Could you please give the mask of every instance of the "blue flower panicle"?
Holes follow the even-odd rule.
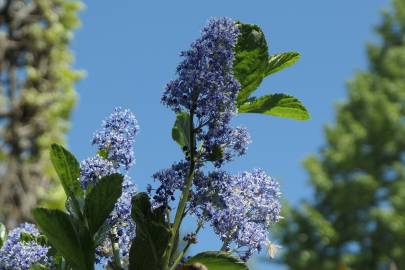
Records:
[[[101,178],[112,174],[117,173],[117,170],[112,162],[98,155],[88,158],[81,162],[80,169],[80,181],[82,188],[86,190],[90,185],[95,185]]]
[[[177,78],[168,83],[162,97],[162,103],[170,108],[175,112],[187,112],[192,116],[196,141],[195,145],[199,145],[191,193],[191,198],[186,209],[197,215],[200,219],[210,223],[225,245],[236,247],[242,258],[247,259],[256,251],[260,251],[262,245],[267,242],[269,226],[280,219],[280,191],[277,182],[260,169],[242,173],[233,176],[223,171],[217,170],[226,162],[232,161],[235,157],[245,155],[251,138],[246,128],[242,127],[233,127],[231,123],[232,117],[237,114],[236,100],[241,87],[233,73],[234,51],[240,33],[236,22],[228,18],[215,18],[210,20],[202,32],[201,37],[191,44],[191,48],[181,53],[183,59],[177,68]],[[189,173],[189,152],[196,149],[185,149],[187,161],[175,163],[171,168],[159,171],[153,175],[154,179],[160,181],[160,185],[155,191],[153,199],[156,206],[167,206],[169,202],[174,200],[174,192],[182,190],[185,180]],[[201,169],[204,161],[210,161],[218,169],[205,175]]]
[[[204,142],[204,148],[203,157],[207,159],[214,153],[216,148],[219,146],[222,152],[222,156],[220,159],[214,160],[214,166],[218,168],[222,166],[225,161],[232,161],[235,156],[242,156],[246,154],[247,149],[247,145],[251,143],[251,138],[246,128],[241,126],[234,128],[228,125],[222,128],[214,127],[209,129],[207,133],[204,134],[202,138]]]
[[[82,161],[80,177],[81,186],[85,189],[92,185],[97,185],[100,178],[116,173],[120,173],[124,174],[124,180],[122,186],[122,192],[121,196],[116,203],[112,212],[107,220],[108,224],[111,228],[110,233],[112,237],[116,239],[119,245],[121,256],[124,260],[128,259],[131,242],[135,235],[135,225],[131,217],[131,200],[137,189],[127,174],[128,169],[134,164],[134,154],[133,149],[135,137],[139,130],[139,125],[133,113],[129,110],[118,107],[103,121],[101,129],[96,132],[93,137],[92,143],[98,146],[99,153],[95,156]],[[105,265],[112,260],[111,240],[108,236],[96,250],[96,263]]]
[[[131,214],[131,205],[132,207],[131,201],[136,192],[136,187],[134,183],[132,182],[130,177],[126,175],[123,182],[122,187],[122,194],[120,198],[118,200],[113,211],[110,216],[108,221],[111,225],[115,225],[123,221],[126,223],[132,223]]]
[[[30,234],[36,237],[38,237],[40,234],[37,228],[33,224],[25,223],[14,229],[11,230],[3,246],[0,250],[0,270],[29,270],[33,265],[40,264],[46,267],[51,265],[52,258],[48,257],[47,254],[49,250],[49,247],[41,245],[33,240],[31,241],[21,241],[21,234],[24,233]]]
[[[216,118],[213,116],[222,116],[220,110],[225,109],[225,114],[236,113],[234,101],[240,88],[238,81],[232,76],[232,69],[234,57],[233,49],[237,41],[239,30],[234,21],[228,18],[216,18],[210,20],[207,25],[202,31],[201,37],[191,44],[191,49],[180,53],[185,58],[177,67],[178,78],[168,83],[162,98],[162,102],[177,112],[184,110],[193,111],[198,119],[203,119]]]
[[[161,185],[158,187],[154,193],[152,205],[154,209],[155,208],[163,206],[168,206],[169,202],[175,200],[174,193],[178,190],[182,190],[189,168],[189,162],[185,161],[182,161],[175,163],[169,168],[161,170],[157,172],[152,176],[155,180],[159,181]],[[151,193],[151,190],[148,191]]]
[[[206,179],[198,179],[195,183],[196,189],[192,200],[193,210],[196,215],[210,222],[215,231],[223,241],[229,245],[233,243],[239,248],[243,259],[247,259],[256,251],[260,251],[262,245],[266,243],[268,239],[268,230],[271,225],[280,219],[281,204],[280,201],[281,192],[278,183],[261,169],[256,169],[250,172],[243,172],[233,176],[223,171],[215,171],[210,173]]]
[[[133,148],[135,140],[135,136],[139,130],[139,126],[134,114],[129,110],[118,107],[103,121],[102,128],[95,133],[92,140],[92,144],[97,145],[100,151],[106,151],[108,160],[114,163],[116,167],[123,165],[128,170],[133,165],[135,161]]]
[[[200,38],[193,42],[190,49],[181,53],[184,59],[177,67],[177,78],[168,83],[162,97],[162,102],[176,112],[186,111],[195,116],[197,139],[201,141],[203,146],[203,156],[208,160],[219,147],[225,153],[223,157],[214,161],[215,166],[219,167],[226,161],[230,161],[234,157],[245,153],[247,144],[251,142],[247,130],[231,127],[230,123],[232,116],[237,114],[236,101],[237,95],[240,89],[240,85],[233,74],[234,50],[239,32],[236,22],[229,18],[212,18],[203,30]]]
[[[154,180],[160,182],[160,185],[154,192],[152,204],[153,208],[164,207],[169,207],[169,203],[175,200],[175,191],[183,191],[184,182],[188,175],[189,171],[190,162],[185,160],[178,162],[174,163],[170,168],[160,170],[153,175]],[[204,179],[204,175],[198,165],[193,176],[194,181],[198,181],[195,179]],[[147,192],[152,195],[152,190],[151,185]]]

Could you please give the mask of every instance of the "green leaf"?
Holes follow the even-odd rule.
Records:
[[[240,34],[234,50],[235,54],[235,59],[233,65],[233,72],[235,77],[241,85],[241,89],[238,94],[237,101],[238,106],[240,106],[248,101],[252,94],[260,85],[263,79],[269,75],[279,71],[295,63],[300,57],[299,53],[293,52],[288,52],[276,54],[269,57],[267,42],[263,33],[258,25],[238,23]],[[296,119],[297,117],[301,119],[304,115],[298,115],[290,110],[287,112],[281,112],[282,116],[288,115],[287,117]],[[276,116],[280,116],[278,111]]]
[[[36,265],[30,267],[29,269],[32,270],[45,270],[48,268],[46,267],[45,266],[40,264],[36,264]]]
[[[33,210],[33,215],[36,222],[41,230],[47,237],[52,246],[56,248],[60,254],[78,270],[89,270],[94,269],[94,252],[95,254],[94,245],[88,231],[85,227],[75,223],[67,214],[59,210],[46,209],[42,208],[37,208]]]
[[[184,150],[186,146],[189,150],[190,144],[190,123],[191,123],[189,114],[185,112],[181,112],[176,114],[176,120],[172,129],[172,136],[173,140],[177,142],[183,150]]]
[[[3,225],[5,224],[0,223],[0,248],[2,247],[7,238],[7,231],[5,226]]]
[[[103,223],[99,229],[97,231],[93,238],[94,240],[95,246],[97,246],[101,245],[108,236],[111,229],[111,227],[109,223],[107,222],[108,223]]]
[[[66,194],[72,197],[79,198],[84,196],[84,193],[80,185],[79,179],[80,175],[80,165],[76,158],[67,150],[63,147],[56,144],[52,144],[50,154],[51,160],[56,171],[59,177]]]
[[[249,98],[252,93],[259,87],[265,75],[267,69],[269,56],[267,43],[264,34],[258,25],[238,23],[238,26],[240,30],[240,35],[238,36],[238,40],[234,50],[235,54],[235,59],[233,65],[233,72],[235,77],[241,85],[241,89],[239,92],[237,100],[238,104],[242,103]]]
[[[235,257],[223,252],[204,252],[196,255],[187,261],[185,265],[191,265],[197,263],[199,263],[205,266],[210,270],[249,270],[245,263],[238,258]]]
[[[215,145],[214,146],[212,152],[208,154],[207,159],[209,161],[213,162],[219,160],[223,158],[223,154],[224,152],[221,146],[217,144]]]
[[[84,206],[84,202],[85,200],[86,199],[82,198],[77,199],[73,197],[67,197],[66,201],[65,202],[65,208],[70,215],[75,218],[79,220],[81,220],[83,219],[82,210]]]
[[[169,226],[165,221],[164,213],[160,209],[152,210],[148,195],[145,193],[139,193],[132,198],[132,217],[136,224],[136,236],[132,243],[129,262],[130,262],[129,270],[142,270],[146,269],[153,270],[159,270],[162,268],[161,263],[162,258],[170,237],[170,230]]]
[[[240,105],[238,109],[240,113],[257,113],[264,114],[281,117],[289,118],[297,120],[306,120],[310,118],[310,116],[307,110],[300,101],[296,98],[288,95],[282,94],[275,94],[271,95],[266,95],[259,98],[253,98]]]
[[[108,150],[106,149],[102,149],[98,151],[97,150],[97,155],[104,159],[108,159]]]
[[[296,63],[300,58],[300,54],[296,52],[287,52],[283,53],[275,54],[269,57],[267,68],[266,71],[266,76],[277,72]]]
[[[35,241],[36,239],[37,238],[33,235],[27,232],[21,232],[20,235],[20,240],[24,243],[32,241]]]
[[[106,220],[112,211],[116,202],[121,195],[122,189],[123,176],[119,174],[113,174],[108,176],[101,178],[97,184],[94,187],[90,193],[86,196],[84,210],[85,216],[87,220],[90,232],[94,236]]]
[[[170,258],[169,265],[172,265],[177,257],[178,257],[180,252],[181,252],[181,247],[179,250],[180,241],[180,237],[179,232],[178,230],[175,238],[174,243],[171,254]]]
[[[21,232],[20,237],[21,242],[26,243],[34,241],[35,242],[42,246],[49,246],[48,239],[43,235],[36,236],[27,232]]]

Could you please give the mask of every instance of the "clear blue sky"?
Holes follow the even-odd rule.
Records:
[[[69,146],[80,160],[95,153],[89,142],[94,130],[99,127],[101,121],[116,105],[133,109],[141,126],[141,132],[137,138],[136,149],[137,163],[130,173],[139,189],[143,190],[154,172],[181,158],[181,153],[169,135],[175,117],[172,112],[160,104],[160,97],[165,85],[174,75],[176,66],[180,59],[178,55],[181,50],[187,49],[192,41],[199,36],[200,30],[210,17],[226,16],[246,22],[259,24],[265,33],[272,53],[295,50],[302,54],[302,59],[294,66],[270,77],[262,85],[260,93],[277,92],[289,93],[301,99],[310,110],[312,117],[311,121],[304,122],[253,115],[242,115],[234,123],[247,125],[253,139],[247,155],[228,167],[232,172],[257,167],[263,168],[280,181],[285,200],[297,205],[300,199],[310,197],[311,192],[306,183],[307,176],[301,165],[303,158],[318,149],[323,143],[323,125],[333,120],[335,102],[345,99],[345,81],[353,77],[356,70],[366,68],[365,42],[376,39],[371,27],[380,21],[379,10],[388,5],[388,0],[374,0],[360,1],[346,0],[334,1],[316,0],[306,1],[292,0],[276,1],[272,0],[228,1],[211,0],[201,1],[132,1],[128,0],[112,1],[87,0],[87,8],[81,14],[83,25],[76,33],[72,48],[76,56],[75,66],[88,71],[88,76],[77,85],[80,99],[73,116],[72,127],[68,137]],[[217,249],[220,244],[208,229],[201,235],[199,248],[192,251]],[[278,266],[256,265],[256,269],[285,269]]]

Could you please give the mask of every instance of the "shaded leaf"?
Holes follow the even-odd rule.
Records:
[[[95,246],[98,246],[102,244],[109,235],[111,228],[110,224],[108,222],[104,222],[97,231],[93,238],[95,243]]]
[[[296,63],[300,58],[300,54],[296,52],[287,52],[283,53],[275,54],[269,57],[267,68],[266,71],[266,76],[277,72]]]
[[[46,236],[51,244],[58,250],[63,257],[79,270],[89,270],[94,269],[94,245],[87,229],[79,224],[74,224],[73,222],[67,214],[59,210],[46,209],[42,208],[37,208],[33,210],[33,215],[36,222],[41,230]]]
[[[272,95],[266,95],[259,98],[253,98],[239,106],[239,113],[257,113],[264,114],[281,117],[289,118],[297,120],[306,120],[310,118],[310,116],[307,110],[300,101],[296,98],[288,95],[282,94],[274,94]]]
[[[26,243],[33,241],[37,243],[42,246],[49,246],[48,240],[47,240],[46,236],[42,235],[36,236],[30,233],[26,232],[22,231],[24,232],[21,232],[20,237],[21,242]]]
[[[84,205],[84,198],[81,198],[77,199],[73,197],[70,196],[66,198],[65,204],[65,208],[70,215],[75,218],[79,220],[80,220],[83,218],[81,209],[83,209]]]
[[[111,174],[113,175],[106,176],[100,179],[89,194],[86,196],[84,209],[85,217],[86,217],[91,235],[95,235],[100,228],[106,220],[112,211],[116,202],[121,195],[122,189],[123,176],[119,174]]]
[[[152,210],[148,195],[145,193],[139,193],[132,198],[132,217],[136,224],[136,235],[134,240],[133,240],[130,252],[130,263],[129,270],[142,270],[146,269],[153,270],[161,270],[161,261],[170,237],[170,230],[169,226],[165,221],[164,214],[160,209]]]
[[[223,158],[223,154],[224,152],[221,146],[221,145],[216,144],[213,148],[211,153],[208,154],[207,159],[207,160],[212,162],[220,160]]]
[[[204,252],[198,254],[191,258],[186,262],[186,265],[190,265],[194,263],[200,263],[205,266],[206,266],[208,270],[248,270],[248,268],[244,262],[237,258],[227,253],[221,252]]]

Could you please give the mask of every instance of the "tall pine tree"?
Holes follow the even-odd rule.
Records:
[[[61,0],[2,0],[0,4],[0,219],[12,226],[16,223],[29,219],[31,209],[40,199],[45,198],[51,203],[55,192],[47,192],[52,186],[52,170],[49,162],[48,149],[51,142],[63,143],[65,134],[68,128],[69,116],[76,99],[74,84],[80,77],[80,73],[70,68],[73,58],[68,48],[72,36],[72,32],[79,24],[77,12],[81,5],[79,1]]]
[[[392,10],[383,13],[383,23],[376,29],[382,41],[368,46],[369,67],[367,71],[358,72],[348,84],[348,100],[336,107],[336,123],[325,127],[326,144],[317,155],[309,156],[304,163],[314,190],[314,199],[303,202],[302,207],[286,211],[284,224],[280,225],[284,253],[283,260],[292,269],[312,270],[316,269],[329,270],[338,270],[351,269],[362,270],[405,269],[405,0],[394,0]]]

